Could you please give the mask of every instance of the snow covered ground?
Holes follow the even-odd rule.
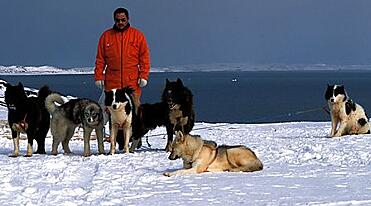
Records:
[[[0,205],[186,205],[190,204],[195,205],[309,205],[371,205],[371,156],[370,152],[371,142],[371,135],[349,136],[334,139],[326,138],[330,128],[329,122],[299,122],[295,123],[256,124],[217,124],[197,123],[192,133],[200,134],[203,138],[213,140],[221,144],[244,144],[253,149],[264,164],[264,170],[252,173],[205,173],[196,175],[169,177],[162,176],[163,172],[182,168],[181,160],[171,161],[163,150],[166,142],[162,135],[150,136],[165,133],[165,128],[159,128],[149,133],[150,149],[146,144],[134,154],[96,155],[89,157],[81,157],[84,145],[79,132],[71,143],[71,148],[74,154],[70,156],[60,154],[56,156],[49,155],[35,155],[30,158],[23,157],[13,158],[8,157],[13,147],[8,128],[1,126],[0,133]],[[21,153],[25,155],[27,140],[22,140],[21,145]],[[46,141],[46,149],[50,152],[52,140],[49,135]],[[96,141],[92,140],[93,153],[97,151]],[[109,144],[105,142],[105,151],[109,150]]]
[[[13,145],[5,119],[7,112],[4,107],[0,107],[0,147],[0,188],[0,205],[184,205],[188,204],[199,205],[211,204],[248,205],[366,205],[371,204],[371,155],[369,151],[371,147],[371,135],[349,136],[334,139],[326,138],[330,128],[330,122],[303,122],[264,124],[220,124],[197,123],[192,133],[199,134],[206,139],[214,140],[219,144],[243,144],[253,149],[264,164],[264,171],[252,173],[207,173],[196,175],[170,177],[163,177],[163,172],[182,168],[181,160],[172,161],[168,160],[168,154],[163,151],[166,142],[164,128],[159,128],[150,132],[148,140],[152,147],[146,145],[133,154],[97,155],[82,158],[83,144],[81,131],[77,131],[70,145],[74,154],[69,156],[63,155],[61,149],[59,155],[35,155],[30,158],[23,157],[13,158],[7,156],[12,153]],[[51,151],[52,138],[49,133],[46,143],[46,151]],[[25,155],[27,140],[21,140],[21,153]],[[92,140],[93,153],[97,151],[96,141]],[[105,143],[105,149],[108,153],[109,143]]]
[[[161,175],[165,172],[182,168],[181,160],[172,161],[167,158],[169,154],[162,150],[166,145],[165,128],[158,128],[148,133],[148,140],[152,147],[148,147],[144,140],[144,146],[134,154],[94,155],[90,157],[82,157],[83,145],[81,130],[77,132],[70,144],[73,155],[63,155],[60,147],[60,154],[56,156],[50,155],[52,139],[49,133],[46,142],[47,155],[35,155],[29,158],[24,157],[12,158],[7,156],[12,153],[13,146],[6,120],[8,110],[0,105],[0,188],[0,205],[189,205],[347,205],[371,205],[371,135],[347,136],[340,138],[327,138],[330,128],[330,122],[301,122],[262,124],[213,124],[197,122],[192,133],[201,135],[205,139],[213,140],[220,144],[243,144],[251,148],[263,162],[264,170],[252,173],[206,173],[195,175],[168,177]],[[21,154],[25,154],[27,141],[22,139],[20,143]],[[92,152],[97,153],[96,141],[92,140]],[[108,153],[109,144],[105,142],[105,149]],[[4,91],[0,90],[0,99]]]

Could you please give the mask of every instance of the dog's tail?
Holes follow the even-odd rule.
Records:
[[[60,94],[56,93],[52,93],[46,97],[45,102],[45,106],[49,113],[53,114],[58,108],[58,107],[55,103],[61,104],[60,105],[64,103],[64,101]]]

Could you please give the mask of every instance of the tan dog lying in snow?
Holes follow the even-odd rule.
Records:
[[[179,158],[183,159],[183,169],[177,170],[173,172],[165,172],[164,175],[169,176],[200,173],[205,172],[218,172],[222,171],[239,172],[249,172],[258,171],[263,169],[263,164],[257,157],[253,151],[246,147],[241,145],[233,146],[222,145],[217,147],[209,141],[205,141],[200,138],[200,136],[194,135],[183,135],[181,131],[177,131],[175,140],[173,141],[169,158],[171,161]]]

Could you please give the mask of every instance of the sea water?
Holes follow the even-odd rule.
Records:
[[[344,84],[349,96],[356,102],[362,105],[366,111],[371,111],[371,71],[267,71],[261,72],[257,71],[249,72],[235,71],[231,72],[157,72],[151,73],[148,85],[143,90],[141,103],[154,103],[160,101],[162,92],[167,78],[173,81],[179,77],[192,92],[194,97],[194,107],[196,114],[196,121],[201,122],[259,123],[264,122],[309,121],[330,121],[330,116],[323,110],[328,106],[324,97],[327,84]],[[94,84],[93,75],[70,74],[72,75],[60,75],[4,76],[0,77],[13,84],[21,82],[27,87],[38,88],[46,84],[53,90],[68,95],[98,100],[101,92]]]

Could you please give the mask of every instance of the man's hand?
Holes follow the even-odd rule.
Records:
[[[104,89],[104,81],[102,80],[97,80],[96,82],[95,80],[95,85],[100,89]]]
[[[139,80],[138,78],[138,83],[139,87],[145,87],[147,84],[147,80],[140,78]]]

